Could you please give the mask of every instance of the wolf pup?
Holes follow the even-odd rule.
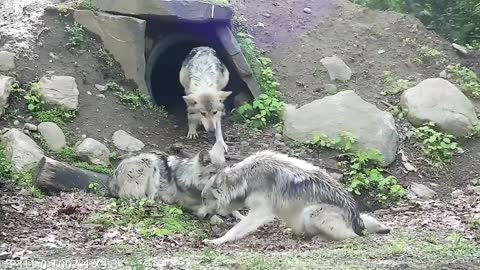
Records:
[[[204,240],[204,244],[219,245],[229,241],[234,241],[242,238],[277,217],[286,223],[292,230],[294,234],[318,238],[324,240],[340,240],[364,235],[364,229],[371,233],[389,233],[390,229],[369,215],[359,213],[357,203],[347,191],[324,170],[308,162],[270,151],[260,151],[238,163],[221,171],[209,181],[201,194],[205,205],[198,211],[199,215],[205,215],[216,212],[220,213],[230,209],[239,209],[244,206],[249,208],[248,215],[221,237],[213,240]]]
[[[200,122],[207,132],[215,132],[216,140],[221,142],[227,152],[228,148],[224,141],[222,133],[217,131],[221,124],[221,118],[225,113],[224,102],[228,96],[233,92],[223,90],[229,82],[229,72],[225,65],[220,61],[215,50],[209,47],[202,46],[193,48],[184,60],[179,74],[180,84],[184,87],[186,95],[183,98],[187,106],[188,120],[189,129],[186,137],[190,139],[199,138],[196,130]]]
[[[114,171],[111,179],[109,183],[109,188],[113,196],[126,198],[135,200],[145,198],[169,204],[178,204],[195,213],[201,206],[201,192],[209,178],[224,166],[224,158],[214,157],[221,147],[215,146],[210,152],[206,150],[202,150],[192,158],[182,158],[157,151],[150,153],[143,153],[133,156],[128,157],[121,161]],[[234,216],[238,218],[244,217],[239,212],[235,211]]]

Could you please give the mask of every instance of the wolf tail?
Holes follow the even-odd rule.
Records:
[[[390,233],[391,229],[373,217],[364,213],[360,214],[360,216],[365,226],[365,229],[370,233],[382,234],[386,234]]]

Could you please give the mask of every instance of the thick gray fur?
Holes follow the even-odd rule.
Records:
[[[198,138],[197,128],[201,123],[207,132],[211,132],[217,131],[221,124],[221,117],[225,114],[224,101],[232,92],[223,90],[227,85],[229,81],[229,72],[225,65],[220,61],[215,50],[209,47],[201,46],[192,49],[183,62],[179,75],[180,82],[184,88],[186,94],[183,98],[187,106],[189,129],[186,137],[190,139]],[[216,138],[216,140],[221,142],[226,151],[228,151],[228,147],[224,141],[222,134],[219,132],[215,132]]]
[[[221,144],[217,143],[211,151],[203,150],[191,158],[182,158],[159,152],[153,153],[142,153],[128,157],[121,161],[115,169],[112,177],[109,183],[109,187],[113,196],[127,198],[132,200],[146,198],[169,204],[178,204],[194,212],[202,205],[201,198],[201,192],[209,178],[214,175],[226,165]],[[240,214],[234,213],[236,217],[242,216]],[[220,147],[220,157],[217,153]]]
[[[203,240],[208,244],[219,244],[240,239],[244,237],[261,226],[278,217],[290,227],[295,234],[303,234],[321,239],[338,240],[355,237],[363,235],[363,230],[376,233],[388,233],[389,229],[372,217],[359,213],[357,204],[350,194],[324,170],[308,162],[271,151],[261,151],[248,157],[241,162],[224,169],[209,181],[202,193],[204,205],[199,211],[199,215],[205,215],[217,212],[231,211],[245,206],[249,208],[249,214],[223,236],[214,240]]]

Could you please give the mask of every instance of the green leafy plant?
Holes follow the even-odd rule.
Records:
[[[119,99],[120,103],[124,104],[129,108],[133,110],[138,109],[143,107],[144,108],[154,110],[160,112],[161,116],[167,116],[167,114],[164,106],[156,106],[151,102],[149,97],[139,91],[138,89],[134,91],[126,91],[125,89],[115,82],[108,82],[107,86],[109,90],[113,91],[114,95]]]
[[[258,82],[259,82],[262,94],[254,100],[252,104],[244,104],[234,111],[236,119],[244,122],[258,129],[262,129],[266,127],[270,124],[276,124],[281,122],[281,112],[285,103],[280,101],[279,86],[280,86],[271,67],[271,59],[261,56],[251,36],[245,33],[238,33],[238,38],[242,49],[249,63]]]
[[[77,5],[77,9],[82,10],[87,10],[94,11],[98,10],[94,3],[93,4],[92,0],[84,0]]]
[[[478,137],[476,138],[480,137],[480,121],[476,121],[478,122],[474,123],[470,137]]]
[[[168,205],[160,205],[151,200],[143,199],[130,203],[122,198],[114,201],[104,210],[91,219],[91,222],[104,225],[108,227],[121,226],[134,226],[144,238],[157,237],[166,237],[172,234],[185,233],[195,228],[194,224],[191,224],[188,220],[182,209]]]
[[[447,66],[447,73],[451,75],[453,79],[466,94],[476,98],[480,98],[480,80],[474,70],[464,67],[459,64],[454,64],[456,65],[451,65]]]
[[[391,72],[389,71],[384,71],[384,83],[387,88],[387,90],[383,93],[386,95],[395,95],[401,93],[412,86],[412,82],[408,81],[409,80],[401,79],[395,80],[392,76]]]
[[[397,201],[401,199],[406,195],[406,191],[402,186],[398,184],[398,180],[393,176],[384,176],[384,171],[380,167],[384,160],[382,155],[377,149],[361,150],[356,150],[355,145],[357,141],[350,132],[345,131],[340,133],[338,137],[333,139],[325,135],[316,135],[308,145],[316,150],[325,149],[333,149],[349,154],[345,156],[346,160],[339,163],[339,167],[343,170],[347,180],[347,189],[355,195],[367,194],[382,203],[389,201]]]
[[[95,56],[99,59],[105,64],[106,68],[110,68],[114,66],[114,60],[113,56],[109,53],[103,48],[101,48],[95,52],[94,53]]]
[[[472,219],[471,225],[472,229],[480,231],[480,214],[476,214],[478,215],[475,215]]]
[[[40,89],[40,85],[37,83],[32,83],[29,91],[23,91],[26,93],[23,97],[26,101],[27,108],[39,122],[53,122],[62,127],[66,126],[66,122],[70,122],[72,120],[76,117],[76,111],[65,111],[61,109],[57,108],[47,108],[46,104],[38,93],[38,89]]]
[[[69,41],[67,45],[73,48],[82,48],[86,46],[87,42],[87,34],[85,30],[81,25],[76,22],[75,21],[73,25],[69,24],[65,25],[65,30],[68,36]]]
[[[88,186],[88,190],[92,191],[93,193],[98,195],[101,196],[106,196],[108,194],[107,189],[107,188],[103,186],[98,183],[90,183]]]
[[[428,160],[433,166],[438,167],[442,167],[453,158],[454,155],[462,150],[456,141],[456,138],[452,135],[448,134],[435,130],[435,123],[429,122],[420,127],[413,130],[413,137],[419,141],[422,145],[422,148]]]

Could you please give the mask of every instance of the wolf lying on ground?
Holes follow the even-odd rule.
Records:
[[[183,62],[179,75],[180,83],[184,87],[186,96],[182,96],[187,105],[188,121],[189,128],[187,138],[191,139],[198,138],[197,127],[201,123],[207,132],[214,132],[221,126],[221,117],[225,114],[224,103],[225,99],[233,92],[223,90],[229,82],[229,72],[226,67],[218,58],[215,50],[209,47],[197,47],[192,49]],[[220,132],[215,132],[217,141],[221,141],[226,151],[228,151],[228,147],[224,141],[223,136]]]
[[[211,151],[202,150],[192,158],[182,158],[157,151],[150,153],[143,153],[133,156],[128,157],[121,161],[114,171],[111,179],[109,183],[109,188],[113,196],[131,199],[140,199],[145,198],[169,204],[178,204],[195,213],[201,206],[201,192],[209,178],[223,168],[226,164],[223,155],[223,149],[221,143],[217,142]],[[244,217],[236,210],[235,213],[229,212],[238,218]],[[214,218],[218,222],[218,217]]]
[[[260,151],[238,163],[221,171],[208,182],[202,192],[204,206],[198,210],[198,215],[204,216],[214,213],[221,213],[247,206],[250,213],[223,236],[213,240],[204,240],[204,243],[216,245],[240,239],[277,217],[286,223],[296,235],[304,235],[325,240],[340,240],[364,235],[364,229],[371,233],[390,233],[389,229],[374,218],[366,214],[360,214],[356,202],[348,192],[324,170],[310,163],[282,154],[269,151]]]

